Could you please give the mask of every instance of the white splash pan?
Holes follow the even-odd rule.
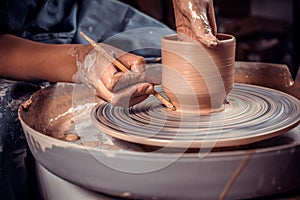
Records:
[[[74,85],[70,84],[58,84],[41,90],[34,94],[31,99],[25,102],[19,109],[19,116],[31,151],[37,162],[52,173],[59,177],[86,189],[128,198],[167,199],[242,199],[274,195],[294,190],[300,188],[300,143],[299,126],[281,135],[271,139],[249,145],[232,148],[217,149],[210,152],[200,151],[182,152],[176,149],[156,151],[152,148],[133,144],[114,139],[102,133],[89,122],[89,114],[75,122],[83,125],[74,128],[74,116],[68,114],[55,124],[51,123],[56,116],[69,110],[75,102],[72,102]],[[60,132],[55,127],[59,127],[65,131],[76,132],[79,127],[81,139],[75,142],[69,142],[46,135],[41,131],[50,132]]]

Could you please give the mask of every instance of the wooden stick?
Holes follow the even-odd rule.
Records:
[[[104,56],[108,61],[112,63],[123,72],[127,72],[130,70],[125,66],[119,61],[107,53],[105,49],[104,49],[90,38],[85,34],[82,32],[79,33],[90,43],[91,47],[92,46]],[[168,108],[174,111],[176,110],[175,106],[161,95],[156,91],[154,90],[152,94],[159,100],[160,100],[162,104],[166,106]]]

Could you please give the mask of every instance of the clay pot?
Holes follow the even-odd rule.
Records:
[[[232,88],[234,83],[234,71],[235,53],[236,41],[234,36],[226,34],[216,34],[220,42],[217,47],[210,48],[192,41],[179,41],[176,34],[166,36],[161,39],[162,49],[162,62],[163,66],[162,73],[162,85],[165,93],[178,111],[189,113],[209,113],[223,110],[226,101],[226,97]]]

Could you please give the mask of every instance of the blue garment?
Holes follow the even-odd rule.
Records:
[[[173,32],[169,28],[160,22],[150,17],[127,5],[114,0],[4,0],[0,0],[0,33],[8,33],[39,42],[57,44],[80,43],[87,43],[79,34],[80,30],[84,32],[96,41],[110,44],[122,49],[138,54],[147,58],[160,57],[160,40],[161,36]],[[0,79],[0,199],[34,199],[39,198],[30,190],[37,187],[32,182],[33,171],[32,158],[17,116],[17,107],[34,92],[40,89],[40,84],[34,83],[24,83],[2,79]]]
[[[38,195],[38,191],[33,191],[36,189],[34,181],[35,181],[33,159],[28,149],[25,137],[18,119],[17,109],[22,102],[29,98],[31,94],[39,89],[38,85],[29,83],[25,83],[2,79],[0,79],[0,199],[35,199]]]
[[[87,43],[80,34],[80,30],[84,32],[88,35],[95,41],[100,42],[104,42],[119,33],[124,33],[119,37],[107,42],[125,50],[139,49],[138,54],[145,57],[160,57],[160,36],[173,32],[167,26],[152,18],[127,5],[115,0],[47,0],[43,1],[33,0],[6,0],[0,8],[0,32],[10,33],[32,40],[40,42],[57,44],[80,43]],[[149,50],[145,44],[158,48],[154,50]],[[139,28],[144,28],[149,27],[142,32],[140,30],[134,31]]]

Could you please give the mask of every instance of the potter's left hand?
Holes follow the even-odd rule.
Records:
[[[213,1],[211,0],[173,0],[174,11],[175,15],[177,32],[185,35],[192,39],[204,44],[209,47],[218,45],[218,41],[215,36],[217,32],[217,28],[216,23],[214,12]]]

